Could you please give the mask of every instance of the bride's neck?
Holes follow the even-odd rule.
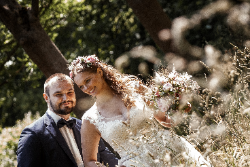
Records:
[[[106,103],[110,101],[116,96],[113,90],[111,89],[107,89],[105,90],[100,94],[97,96],[96,97],[96,103],[100,105]]]

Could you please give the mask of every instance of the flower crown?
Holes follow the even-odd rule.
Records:
[[[73,74],[72,70],[78,65],[76,64],[80,64],[82,67],[84,63],[85,64],[87,68],[92,66],[93,65],[97,65],[99,63],[99,59],[95,56],[97,55],[90,55],[88,56],[80,56],[75,59],[77,60],[73,60],[73,63],[72,61],[68,68],[70,71],[70,76],[73,80]]]

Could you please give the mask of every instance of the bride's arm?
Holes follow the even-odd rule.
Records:
[[[97,161],[98,145],[101,137],[96,128],[95,125],[91,124],[88,120],[83,120],[83,122],[81,128],[81,134],[82,152],[84,164],[85,167],[97,167],[96,163]]]
[[[154,111],[154,117],[161,125],[165,127],[170,128],[173,126],[173,121],[171,121],[171,119],[167,114],[166,116],[165,112],[159,111]],[[146,105],[147,107],[152,109],[154,104],[151,102],[147,100],[146,103]]]

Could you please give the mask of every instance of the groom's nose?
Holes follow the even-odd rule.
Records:
[[[63,94],[63,101],[66,101],[68,98],[67,94]]]

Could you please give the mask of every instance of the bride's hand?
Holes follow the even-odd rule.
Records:
[[[169,128],[171,128],[172,127],[172,123],[171,118],[167,115],[165,115],[165,112],[158,111],[158,112],[154,114],[154,118],[163,126]]]
[[[160,124],[165,127],[170,128],[174,125],[173,124],[171,118],[168,116],[166,116],[166,120],[165,121],[161,121]]]

